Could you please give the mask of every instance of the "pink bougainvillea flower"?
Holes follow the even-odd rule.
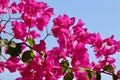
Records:
[[[5,66],[10,72],[16,72],[16,70],[20,69],[22,65],[18,62],[20,62],[20,59],[16,57],[11,57],[6,61]]]
[[[17,13],[17,9],[18,7],[16,3],[17,2],[13,2],[10,6],[11,7],[9,7],[11,12],[13,13],[11,14],[16,14]]]
[[[3,23],[6,23],[5,25],[1,24],[0,27],[0,33],[5,31],[5,26],[8,25],[7,22],[12,23],[12,29],[14,34],[14,38],[22,40],[24,45],[20,45],[22,46],[22,52],[24,52],[29,49],[27,48],[33,49],[36,53],[32,59],[27,63],[27,62],[23,63],[21,62],[21,58],[22,54],[18,57],[11,56],[4,62],[0,61],[0,73],[4,72],[4,68],[8,69],[11,73],[15,72],[18,70],[22,76],[16,79],[17,80],[57,80],[66,75],[68,75],[65,77],[69,77],[72,74],[66,74],[72,71],[75,80],[87,80],[89,79],[87,78],[92,76],[91,80],[96,80],[95,78],[97,77],[96,73],[98,72],[102,73],[103,69],[106,65],[111,65],[115,70],[116,66],[115,63],[116,59],[110,56],[116,53],[116,52],[120,52],[120,41],[118,41],[114,40],[114,34],[110,37],[103,39],[101,38],[100,33],[89,33],[87,29],[88,28],[83,28],[84,23],[80,18],[77,23],[77,24],[74,25],[75,21],[75,17],[71,17],[71,19],[67,14],[61,15],[53,19],[53,25],[51,30],[59,45],[59,47],[54,47],[50,50],[47,50],[45,40],[40,40],[40,42],[36,44],[31,47],[30,46],[26,44],[26,40],[25,39],[29,38],[33,39],[40,38],[40,34],[36,31],[43,31],[45,27],[47,27],[52,15],[54,15],[53,10],[54,12],[54,9],[50,7],[45,3],[43,2],[39,2],[36,0],[21,0],[18,2],[13,2],[9,5],[10,0],[0,0],[0,15],[3,14],[7,13],[9,10],[11,13],[7,15],[17,14],[17,10],[20,14],[20,19],[16,17],[16,20],[10,16],[9,20],[7,21],[3,19],[0,21]],[[90,63],[89,56],[87,46],[88,45],[92,48],[95,53],[95,57],[99,60],[96,64],[95,62]],[[114,74],[120,76],[120,70]],[[64,64],[64,60],[68,60],[70,62],[65,62]],[[5,51],[6,52],[7,47],[5,46],[4,52]],[[28,31],[27,33],[27,29],[29,29]],[[65,68],[65,72],[63,72],[64,70]],[[84,68],[84,70],[81,69]],[[62,63],[63,60],[63,65]]]
[[[120,52],[120,40],[118,41],[117,41],[115,46],[118,52]]]
[[[54,24],[53,28],[52,26],[52,31],[54,36],[57,37],[61,38],[62,36],[64,38],[68,36],[70,32],[69,28],[70,30],[70,26],[72,26],[74,24],[75,20],[74,16],[73,18],[69,18],[68,16],[64,14],[63,16],[59,15],[58,17],[53,20]]]
[[[60,48],[56,47],[55,46],[52,50],[48,51],[47,55],[49,56],[46,58],[49,62],[51,60],[55,61],[54,65],[58,65],[60,64],[56,62],[59,62],[60,57],[61,58],[65,58],[66,57],[66,53]]]
[[[87,76],[87,72],[77,72],[79,73],[75,73],[75,76],[76,80],[88,80],[86,76]]]
[[[100,33],[97,33],[96,35],[96,39],[94,44],[92,45],[94,45],[96,50],[102,47],[103,41],[103,40],[100,35]]]
[[[87,49],[86,49],[84,44],[78,43],[77,44],[75,47],[75,49],[73,49],[72,55],[72,59],[71,64],[75,72],[75,74],[79,74],[77,73],[80,68],[80,67],[89,68],[90,67],[89,58],[89,54],[87,53]],[[80,71],[79,70],[79,72],[80,72]]]
[[[32,16],[30,17],[29,18],[27,14],[22,15],[24,14],[22,14],[21,18],[23,18],[25,23],[28,27],[35,27],[37,22],[36,23],[37,18],[33,16],[32,18]]]
[[[36,25],[38,29],[38,30],[43,31],[44,27],[46,27],[50,19],[51,18],[47,15],[46,15],[42,16],[42,17],[37,19],[37,24]]]
[[[53,57],[56,57],[54,56],[50,57],[53,59],[44,61],[44,59],[38,52],[36,55],[28,65],[22,69],[20,71],[22,77],[21,78],[17,78],[17,80],[25,80],[23,79],[28,80],[34,80],[32,79],[37,80],[58,80],[60,76],[61,74],[62,76],[62,71],[60,67],[60,64],[61,63],[57,63],[59,62],[57,61],[59,60],[55,61],[56,62],[57,62],[56,64],[54,64],[54,59]],[[58,64],[59,64],[59,67],[58,65]],[[55,67],[56,65],[57,67]]]
[[[120,75],[120,70],[118,70],[117,73],[117,75]]]
[[[22,77],[17,78],[16,80],[34,80],[35,74],[33,73],[31,68],[27,66],[23,68],[20,70],[20,73]]]
[[[18,39],[24,40],[24,38],[27,34],[26,30],[27,30],[26,26],[24,22],[20,22],[14,21],[12,23],[13,28],[12,29],[14,33],[15,38]]]
[[[73,34],[76,35],[76,39],[78,42],[87,43],[88,43],[88,40],[90,35],[87,31],[87,29],[83,29],[81,30],[77,29],[77,28],[76,26],[76,30],[75,30],[75,26],[73,29],[76,31],[75,33]]]
[[[54,75],[55,73],[54,77],[58,78],[63,75],[62,74],[61,68],[62,69],[59,61],[61,60],[59,59],[63,59],[61,58],[65,59],[66,53],[64,51],[57,47],[55,47],[51,50],[47,52],[49,53],[45,54],[47,55],[46,60],[46,68],[52,72]]]
[[[50,16],[54,15],[53,11],[54,13],[54,9],[52,8],[48,8],[44,10],[46,11],[42,14],[44,15],[48,15]]]
[[[8,3],[9,5],[10,0],[0,0],[0,14],[3,13],[4,14],[8,12],[4,10],[6,9],[4,8],[8,8]]]
[[[18,5],[18,9],[21,14],[22,12],[22,16],[21,16],[25,23],[28,27],[35,27],[35,26],[39,29],[37,30],[43,31],[44,27],[47,26],[48,22],[49,22],[50,18],[53,14],[53,8],[49,8],[49,6],[47,6],[47,4],[43,2],[38,2],[34,0],[30,1],[32,0],[22,0]]]
[[[101,64],[98,63],[98,64],[94,62],[92,62],[92,66],[93,70],[98,71],[99,71],[103,68]],[[103,66],[104,66],[104,65],[103,64]]]
[[[117,41],[113,39],[114,37],[114,35],[113,35],[109,38],[107,38],[103,41],[106,42],[108,46],[111,46],[115,44],[116,42]]]
[[[41,35],[37,33],[36,30],[32,30],[31,32],[30,30],[28,37],[33,39],[41,37],[39,36]]]
[[[73,57],[72,58],[72,62],[71,63],[73,67],[77,67],[77,66],[81,67],[81,66],[85,67],[89,67],[90,66],[89,61],[89,54],[87,53],[82,53],[78,52],[80,53],[74,53]],[[84,63],[83,64],[83,62],[84,62]]]
[[[77,25],[74,26],[73,29],[74,34],[77,34],[85,30],[81,27],[85,24],[82,20],[79,20],[77,24]]]
[[[4,72],[4,68],[5,64],[4,62],[0,61],[0,73]]]
[[[95,54],[96,58],[100,58],[102,56],[107,54],[107,47],[105,46],[100,49],[97,48],[96,51],[98,53]],[[95,48],[96,48],[96,47],[95,46]]]
[[[5,27],[2,23],[0,26],[0,32],[6,32],[4,31]]]
[[[59,15],[58,17],[53,20],[54,24],[54,26],[58,26],[69,29],[69,27],[73,25],[75,21],[75,18],[74,17],[70,18],[69,19],[68,15],[64,14],[63,16]]]
[[[116,53],[116,51],[117,51],[115,46],[111,47],[107,50],[108,54],[108,55],[112,55]]]
[[[43,66],[44,61],[42,57],[38,52],[36,55],[32,60],[25,68],[21,70],[22,79],[26,79],[33,80],[33,79],[38,80],[42,80],[42,78],[44,75],[44,71],[45,65]],[[41,74],[41,72],[42,72],[42,73]],[[38,74],[39,74],[39,75],[38,76]]]
[[[43,52],[46,48],[46,44],[44,40],[40,40],[40,43],[33,46],[33,49],[37,51],[39,54],[42,50]]]
[[[48,24],[50,20],[50,18],[54,13],[53,12],[53,8],[49,8],[45,9],[43,11],[39,11],[37,14],[37,21],[36,19],[37,23],[36,25],[38,29],[38,30],[43,31],[44,27],[46,27]]]
[[[116,60],[114,58],[110,57],[108,57],[107,60],[108,64],[110,65],[114,64]]]

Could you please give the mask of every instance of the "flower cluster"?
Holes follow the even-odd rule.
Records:
[[[81,80],[100,80],[101,78],[101,73],[104,73],[113,76],[113,80],[117,80],[120,79],[120,70],[118,70],[116,74],[114,69],[118,66],[115,65],[116,58],[115,60],[112,56],[118,52],[120,52],[120,41],[115,40],[113,35],[110,37],[103,39],[101,38],[100,33],[94,33],[88,32],[87,28],[84,28],[85,23],[80,18],[76,24],[75,21],[75,17],[71,17],[71,19],[67,14],[61,15],[53,19],[53,25],[50,33],[49,33],[47,29],[47,34],[44,39],[41,39],[39,43],[36,43],[35,39],[40,37],[41,36],[39,31],[43,32],[43,30],[48,24],[52,15],[54,15],[53,8],[50,8],[47,4],[43,2],[39,2],[35,0],[21,0],[17,3],[15,2],[11,2],[11,4],[9,0],[0,0],[0,16],[3,16],[3,17],[0,22],[0,32],[2,35],[7,34],[12,36],[12,39],[3,39],[1,35],[0,40],[0,51],[4,50],[5,53],[0,53],[0,57],[1,56],[6,60],[0,60],[0,73],[4,72],[4,68],[8,69],[11,73],[18,71],[21,75],[22,76],[16,79],[17,80],[57,80],[61,78],[65,80],[74,80],[72,79]],[[50,50],[47,48],[45,40],[51,33],[54,38],[56,38],[57,42],[60,46],[54,47]],[[97,62],[93,61],[91,63],[89,54],[87,46],[89,45],[92,48],[95,54],[96,59],[98,60]],[[8,22],[12,25],[11,29],[13,33],[12,34],[6,31],[4,27],[7,27]],[[8,14],[9,16],[8,20],[4,20],[3,14]],[[12,18],[11,15],[19,14],[21,16],[17,18]],[[6,58],[4,55],[8,55],[10,56]],[[21,42],[19,42],[15,40],[19,40]]]
[[[3,13],[4,14],[8,12],[4,9],[7,8],[8,8],[8,3],[9,5],[10,0],[0,0],[0,14],[2,14]]]

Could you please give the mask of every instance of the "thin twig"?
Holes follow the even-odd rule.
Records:
[[[43,40],[44,40],[50,35],[52,34],[50,33],[48,34],[47,34]]]
[[[0,55],[1,56],[6,60],[7,60],[7,58],[1,54]]]
[[[14,38],[14,35],[10,40],[11,42]]]
[[[13,34],[6,31],[3,31],[6,33],[12,36],[15,36]]]
[[[26,45],[26,46],[35,51],[41,54],[42,55],[41,53],[37,51],[32,47],[30,46],[26,43],[18,43],[21,44]]]

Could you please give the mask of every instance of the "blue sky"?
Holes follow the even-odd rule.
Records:
[[[42,0],[47,3],[48,3],[49,6],[54,8],[55,14],[55,16],[58,16],[60,14],[66,14],[70,16],[71,17],[76,17],[76,22],[78,19],[82,19],[85,24],[87,25],[83,26],[89,29],[87,30],[90,32],[100,32],[100,33],[103,39],[104,38],[109,37],[113,34],[115,35],[115,39],[120,40],[120,33],[119,29],[120,25],[120,0]],[[17,74],[12,74],[10,73],[6,70],[4,74],[0,74],[0,78],[3,80],[13,80],[19,75]],[[50,48],[57,45],[53,39],[51,42],[51,38],[48,38],[46,41],[49,48]],[[102,75],[102,80],[112,80],[111,77],[110,77],[106,75]],[[120,59],[119,53],[116,55],[113,56],[117,59],[116,65],[117,64],[118,67],[119,65],[119,61],[120,63],[119,57]],[[47,27],[51,27],[53,25],[51,24]],[[53,43],[53,44],[51,47],[51,43]],[[116,69],[120,69],[120,67],[119,67]],[[37,1],[42,1],[40,0],[39,0]],[[90,52],[91,54],[93,53],[91,52]],[[90,59],[95,59],[93,58],[92,58]]]

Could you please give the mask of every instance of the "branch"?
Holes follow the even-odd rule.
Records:
[[[0,55],[1,56],[6,60],[7,60],[7,58],[1,54]]]

